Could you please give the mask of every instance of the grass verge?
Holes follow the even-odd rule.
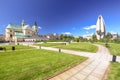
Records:
[[[61,45],[64,45],[64,43],[44,43],[42,44],[35,44],[38,46],[42,46],[49,47],[53,47]]]
[[[114,43],[108,43],[109,45],[108,50],[109,48],[109,50],[112,55],[116,55],[120,56],[120,44]],[[105,46],[105,43],[99,43],[97,43],[102,45]]]
[[[38,50],[26,50],[22,51],[18,51],[10,52],[0,53],[0,80],[33,80],[37,79],[41,80],[47,77],[48,76],[50,76],[57,72],[62,71],[68,67],[73,65],[77,63],[83,62],[83,61],[87,59],[84,57],[68,54],[55,52],[54,51]]]
[[[26,49],[32,49],[33,47],[21,45],[15,45],[14,48],[15,46],[15,50],[20,50],[23,49],[21,50]],[[8,50],[12,50],[12,45],[5,45],[7,46],[3,46],[1,47],[5,47],[7,51]]]
[[[111,62],[110,67],[110,71],[108,73],[107,80],[120,80],[120,63],[115,62]]]
[[[79,51],[92,52],[96,52],[98,50],[97,46],[90,44],[92,43],[86,43],[82,42],[80,43],[72,43],[65,45],[65,43],[49,43],[39,44],[39,46],[42,46],[53,47],[65,49],[74,50]]]

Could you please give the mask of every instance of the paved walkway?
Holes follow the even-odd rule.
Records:
[[[109,52],[107,48],[100,45],[97,45],[99,48],[97,53],[81,52],[70,50],[66,50],[62,49],[61,51],[65,53],[78,55],[88,57],[89,59],[78,65],[58,75],[49,79],[50,80],[103,80],[105,76],[105,74],[110,63],[108,62],[111,61],[112,57]],[[60,51],[56,48],[46,47],[41,47],[43,49],[56,51]],[[35,47],[38,48],[39,48],[39,47]]]

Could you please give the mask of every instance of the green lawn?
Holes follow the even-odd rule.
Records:
[[[109,49],[111,54],[113,55],[117,55],[120,56],[120,44],[114,43],[108,43],[109,45],[108,49]],[[105,46],[105,43],[97,43],[102,45]]]
[[[48,43],[40,44],[40,46],[49,46],[59,48],[73,50],[81,51],[92,52],[96,52],[98,50],[97,46],[93,45],[90,43],[80,42],[82,43],[73,43],[65,45],[64,43]]]
[[[117,63],[113,62],[111,62],[110,67],[110,72],[109,70],[107,80],[120,80],[120,63],[115,62]]]
[[[81,51],[92,52],[96,52],[98,50],[97,46],[93,45],[90,43],[70,43],[72,44],[64,45],[56,46],[59,48],[67,49]]]
[[[110,46],[109,49],[111,53],[111,54],[115,55],[119,55],[120,57],[120,44],[112,43],[108,45]]]
[[[54,47],[60,45],[64,45],[66,43],[44,43],[42,44],[36,44],[37,46],[41,46],[50,47]]]
[[[26,46],[22,45],[15,45],[15,49],[17,50],[24,49],[32,49],[33,47]],[[5,45],[7,46],[3,46],[1,47],[5,47],[7,51],[8,50],[12,50],[12,45]]]
[[[87,59],[84,57],[73,55],[62,53],[55,52],[53,51],[42,50],[32,49],[34,50],[29,50],[19,51],[0,53],[0,80],[33,80],[37,79],[42,80],[42,79],[47,77],[48,76],[52,75],[56,72],[62,71],[63,70],[69,66],[73,65],[77,63],[79,63]]]

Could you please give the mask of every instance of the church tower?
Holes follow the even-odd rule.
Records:
[[[22,25],[22,29],[23,29],[25,25],[25,21],[23,19],[21,25]]]
[[[98,18],[96,25],[96,35],[98,40],[103,39],[105,36],[106,31],[105,28],[105,23],[103,17],[100,15]]]
[[[33,28],[34,32],[34,35],[38,35],[38,27],[36,21],[35,22],[32,28]]]

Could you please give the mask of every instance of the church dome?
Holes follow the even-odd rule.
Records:
[[[25,25],[23,29],[31,29],[29,25]]]

